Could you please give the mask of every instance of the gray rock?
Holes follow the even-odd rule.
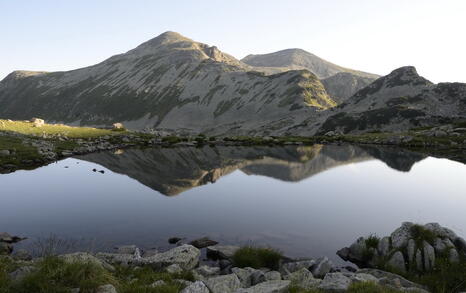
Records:
[[[201,238],[191,241],[189,244],[199,249],[204,248],[218,244],[218,242],[210,239],[208,237],[205,237]]]
[[[0,242],[0,255],[8,255],[12,253],[13,251],[13,246],[11,244],[3,242]]]
[[[458,237],[453,241],[458,250],[463,251],[461,252],[466,253],[466,242],[463,238],[459,237]]]
[[[390,286],[396,288],[413,288],[424,289],[424,287],[420,285],[410,281],[396,274],[391,273],[384,271],[376,269],[362,269],[357,271],[357,274],[363,273],[372,275],[378,279],[380,284]]]
[[[59,258],[63,259],[66,263],[91,263],[101,267],[110,271],[114,271],[115,269],[114,267],[105,261],[98,258],[88,253],[82,252],[78,252],[76,253],[60,255]]]
[[[182,279],[174,279],[174,281],[186,287],[192,285],[194,282],[189,281]]]
[[[254,270],[251,275],[251,285],[253,286],[255,285],[266,281],[265,273],[263,271],[259,270]]]
[[[403,247],[407,245],[410,237],[411,237],[411,229],[414,224],[410,222],[405,222],[403,223],[402,223],[401,227],[397,228],[391,235],[392,245],[393,247],[398,249]]]
[[[185,288],[180,292],[183,293],[209,293],[209,290],[205,284],[201,281],[196,281]]]
[[[35,268],[32,266],[23,266],[10,273],[9,276],[13,281],[19,281],[29,274],[34,271]]]
[[[436,238],[434,241],[433,246],[435,250],[436,253],[442,253],[447,247],[444,241],[440,238]]]
[[[166,285],[166,282],[162,280],[157,280],[159,281],[156,281],[149,286],[152,287],[152,288]]]
[[[235,292],[236,293],[284,293],[288,292],[290,285],[290,281],[282,280],[273,280],[271,281],[267,281],[246,289],[240,289]]]
[[[228,275],[219,276],[211,278],[210,278],[204,281],[205,285],[207,286],[211,293],[228,293],[237,291],[241,286],[241,284],[236,274],[230,274]]]
[[[437,223],[429,223],[425,225],[424,224],[424,228],[431,231],[437,236],[441,237],[442,238],[448,238],[452,240],[456,239],[458,237],[455,232],[454,232],[450,229],[443,227]]]
[[[206,252],[208,257],[216,259],[231,259],[235,253],[240,247],[239,246],[225,245],[216,245],[214,246],[210,246],[206,248]]]
[[[416,241],[415,243],[414,239],[410,239],[408,242],[407,248],[408,260],[409,263],[413,262],[415,258],[416,248]]]
[[[282,279],[281,274],[277,271],[270,271],[265,273],[265,277],[267,281],[277,280],[281,280]]]
[[[384,237],[379,241],[377,249],[379,254],[379,255],[384,256],[388,255],[388,254],[390,250],[390,237]]]
[[[423,247],[424,265],[424,269],[425,271],[429,271],[432,270],[435,264],[435,252],[434,248],[428,243],[429,242],[423,241]]]
[[[138,265],[139,261],[140,260],[133,255],[131,254],[107,253],[97,253],[96,256],[97,258],[110,264],[127,266],[132,265]]]
[[[177,273],[179,273],[183,271],[183,270],[180,265],[176,264],[172,264],[165,268],[165,271],[172,274]]]
[[[304,260],[289,262],[282,264],[281,269],[282,274],[284,275],[292,273],[301,270],[302,268],[309,269],[314,265],[316,264],[316,261],[312,259],[308,259],[310,260]]]
[[[16,260],[18,260],[27,261],[32,260],[32,256],[30,252],[27,250],[23,249],[19,249],[13,254],[13,258]]]
[[[173,264],[177,264],[184,270],[190,270],[196,267],[199,262],[200,250],[190,245],[183,245],[172,249],[166,252],[157,254],[153,256],[139,259],[138,263],[142,265],[147,265],[157,269],[165,268]]]
[[[423,271],[424,269],[423,258],[421,250],[422,249],[418,249],[416,252],[416,267],[418,271]]]
[[[321,278],[322,278],[328,273],[332,270],[333,264],[327,257],[322,257],[316,261],[316,264],[311,267],[311,273],[312,273],[314,277]]]
[[[351,284],[351,279],[343,274],[344,273],[328,273],[324,278],[320,285],[318,287],[319,289],[326,290],[334,292],[346,292],[346,291]]]
[[[394,253],[387,263],[391,268],[398,270],[401,272],[406,272],[406,265],[405,260],[403,254],[399,251],[398,251]]]
[[[295,285],[301,288],[305,289],[309,289],[318,287],[322,281],[323,280],[317,279],[315,279],[313,275],[310,271],[305,268],[301,268],[301,269],[288,275],[283,278],[287,280],[288,280]]]
[[[349,276],[352,282],[371,282],[378,283],[379,281],[376,277],[370,274],[362,273],[358,273],[354,274],[350,274]]]
[[[3,157],[10,156],[10,151],[8,150],[0,150],[0,157]]]
[[[96,293],[117,293],[117,292],[116,288],[112,285],[110,284],[106,284],[108,285],[103,285],[98,287],[96,291]]]
[[[244,287],[246,288],[251,286],[252,285],[252,281],[251,276],[255,270],[255,269],[247,267],[245,268],[239,268],[235,267],[230,270],[238,277],[239,281],[240,280],[242,287]]]
[[[205,266],[200,266],[200,267],[195,269],[195,271],[199,274],[204,277],[209,277],[214,276],[220,273],[220,268],[218,267],[212,267],[204,265]]]
[[[459,254],[455,248],[450,248],[449,253],[449,261],[452,263],[458,263],[460,259],[459,258]]]

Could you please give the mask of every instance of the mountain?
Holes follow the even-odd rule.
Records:
[[[375,80],[374,78],[359,76],[352,73],[346,72],[339,72],[334,75],[327,78],[321,80],[327,92],[332,99],[338,104],[342,103],[357,92],[370,84]]]
[[[358,76],[374,79],[378,77],[377,75],[354,70],[342,67],[329,62],[313,54],[301,49],[287,49],[280,51],[267,54],[253,55],[249,55],[242,59],[241,61],[249,65],[257,68],[261,68],[265,71],[269,70],[269,72],[279,72],[304,69],[308,70],[315,74],[320,79],[327,78],[341,72],[348,72]]]
[[[290,182],[296,182],[308,178],[332,168],[349,164],[370,160],[375,157],[383,161],[389,166],[398,170],[409,171],[414,164],[426,157],[412,152],[402,152],[396,149],[366,147],[362,148],[357,146],[313,145],[314,146],[254,147],[233,146],[235,147],[221,146],[213,148],[206,146],[199,148],[188,147],[152,149],[130,149],[118,154],[108,152],[96,153],[80,156],[76,158],[99,164],[117,173],[124,174],[165,195],[171,196],[180,194],[192,188],[215,182],[224,176],[238,170],[249,175],[259,175]]]
[[[313,54],[301,49],[288,49],[268,54],[258,55],[249,55],[242,59],[241,61],[251,66],[256,70],[268,74],[272,74],[280,72],[285,72],[291,70],[300,70],[305,69],[315,74],[323,83],[325,88],[332,98],[339,104],[355,93],[366,86],[379,77],[378,75],[345,68],[327,61]]]
[[[114,56],[96,65],[66,72],[13,72],[0,82],[0,117],[12,119],[29,119],[33,117],[43,117],[49,121],[78,125],[107,126],[119,121],[131,129],[148,129],[152,128],[190,132],[254,134],[284,129],[301,121],[319,111],[336,105],[315,75],[305,70],[294,70],[268,76],[252,70],[252,67],[213,47],[192,40],[174,32],[167,32],[125,53]]]
[[[345,133],[353,133],[371,131],[391,131],[406,130],[414,127],[429,126],[445,123],[457,119],[464,119],[466,115],[466,84],[460,83],[443,83],[435,84],[420,76],[414,67],[406,66],[395,70],[388,75],[380,78],[355,94],[337,107],[327,112],[328,117],[322,125],[319,132],[323,133],[333,130],[339,130]]]

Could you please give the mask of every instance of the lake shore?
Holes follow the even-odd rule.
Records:
[[[436,223],[422,225],[406,222],[388,236],[380,238],[374,235],[358,238],[353,244],[336,252],[339,256],[359,266],[335,266],[327,257],[294,259],[285,256],[279,251],[269,247],[224,245],[205,237],[188,241],[182,238],[174,237],[168,240],[173,247],[163,252],[155,249],[144,251],[133,245],[118,246],[111,252],[77,252],[57,254],[59,247],[44,247],[34,259],[29,252],[22,250],[13,253],[13,244],[23,239],[0,232],[1,255],[0,260],[0,288],[1,292],[13,292],[8,290],[28,288],[32,289],[38,285],[37,280],[51,282],[50,292],[126,292],[243,292],[305,292],[441,292],[441,287],[446,290],[464,289],[465,285],[457,281],[466,271],[466,241],[451,230]],[[87,284],[87,275],[71,276],[52,274],[51,269],[55,271],[89,270],[94,276],[94,282]],[[423,252],[414,256],[416,249]]]
[[[328,144],[344,144],[367,145],[398,147],[432,156],[452,159],[466,163],[466,128],[460,127],[462,125],[449,125],[400,133],[367,133],[355,135],[346,135],[332,131],[321,136],[301,137],[282,136],[278,137],[265,136],[261,137],[237,136],[227,136],[209,137],[202,134],[195,136],[160,135],[128,131],[123,128],[119,129],[104,129],[80,127],[72,127],[59,124],[44,124],[39,127],[35,126],[33,122],[0,120],[0,173],[10,173],[20,169],[33,169],[64,158],[103,151],[117,151],[121,149],[140,147],[179,147],[226,146],[274,146]]]

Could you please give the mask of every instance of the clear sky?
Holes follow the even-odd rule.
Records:
[[[0,80],[13,70],[44,70],[49,71],[68,70],[95,64],[113,55],[127,51],[167,30],[175,31],[195,40],[212,45],[240,59],[248,54],[267,53],[288,48],[301,48],[339,65],[379,74],[387,74],[394,69],[406,65],[415,65],[420,74],[434,82],[449,81],[466,82],[466,36],[466,0],[286,0],[236,0],[232,1],[196,0],[154,0],[150,1],[138,0],[40,0],[0,0]]]

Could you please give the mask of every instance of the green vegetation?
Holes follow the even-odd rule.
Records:
[[[347,291],[349,293],[399,293],[404,292],[377,284],[372,282],[359,282],[351,284]],[[289,291],[291,293],[324,293],[325,291],[318,289],[304,289],[294,286],[292,286]],[[417,291],[412,291],[415,292]]]
[[[9,156],[0,156],[0,165],[11,164],[17,165],[25,161],[34,161],[39,159],[42,157],[38,153],[36,148],[30,145],[24,143],[20,138],[7,136],[0,136],[0,150],[8,150],[13,154]]]
[[[45,134],[47,136],[65,136],[69,138],[90,138],[102,136],[107,135],[115,135],[115,131],[108,129],[102,129],[86,127],[73,127],[60,124],[45,124],[40,127],[35,127],[33,123],[25,121],[18,121],[0,120],[0,132],[12,132],[21,134],[26,135],[30,135],[41,136]],[[116,132],[120,133],[127,131],[123,129]]]
[[[420,284],[427,286],[430,290],[430,292],[446,293],[453,292],[464,292],[466,289],[466,261],[463,255],[461,258],[459,263],[454,263],[450,262],[447,256],[436,258],[436,262],[434,268],[431,272],[425,273],[421,275],[413,275],[405,276],[409,279]]]
[[[427,229],[421,225],[415,224],[410,229],[411,234],[413,239],[415,240],[417,247],[422,247],[424,241],[428,242],[429,243],[433,243],[437,236],[435,233],[430,230]]]
[[[169,273],[155,271],[148,267],[136,268],[117,266],[114,272],[109,272],[97,264],[86,262],[80,262],[68,263],[58,257],[49,256],[36,263],[33,268],[21,278],[14,281],[7,275],[19,267],[11,259],[4,257],[0,258],[0,293],[70,293],[72,288],[80,288],[80,292],[87,293],[92,293],[101,285],[111,284],[115,286],[120,293],[176,293],[183,289],[185,285],[176,280],[182,280],[195,281],[191,272],[184,272],[171,274]],[[151,284],[157,281],[165,282],[159,286],[152,287]]]
[[[373,248],[377,249],[378,245],[380,241],[380,238],[375,234],[370,234],[365,240],[365,244],[367,248]]]
[[[245,246],[236,251],[232,258],[234,266],[242,268],[245,267],[250,267],[258,269],[261,268],[268,268],[274,270],[278,270],[280,262],[282,258],[281,252],[272,248],[255,247],[249,246]]]

